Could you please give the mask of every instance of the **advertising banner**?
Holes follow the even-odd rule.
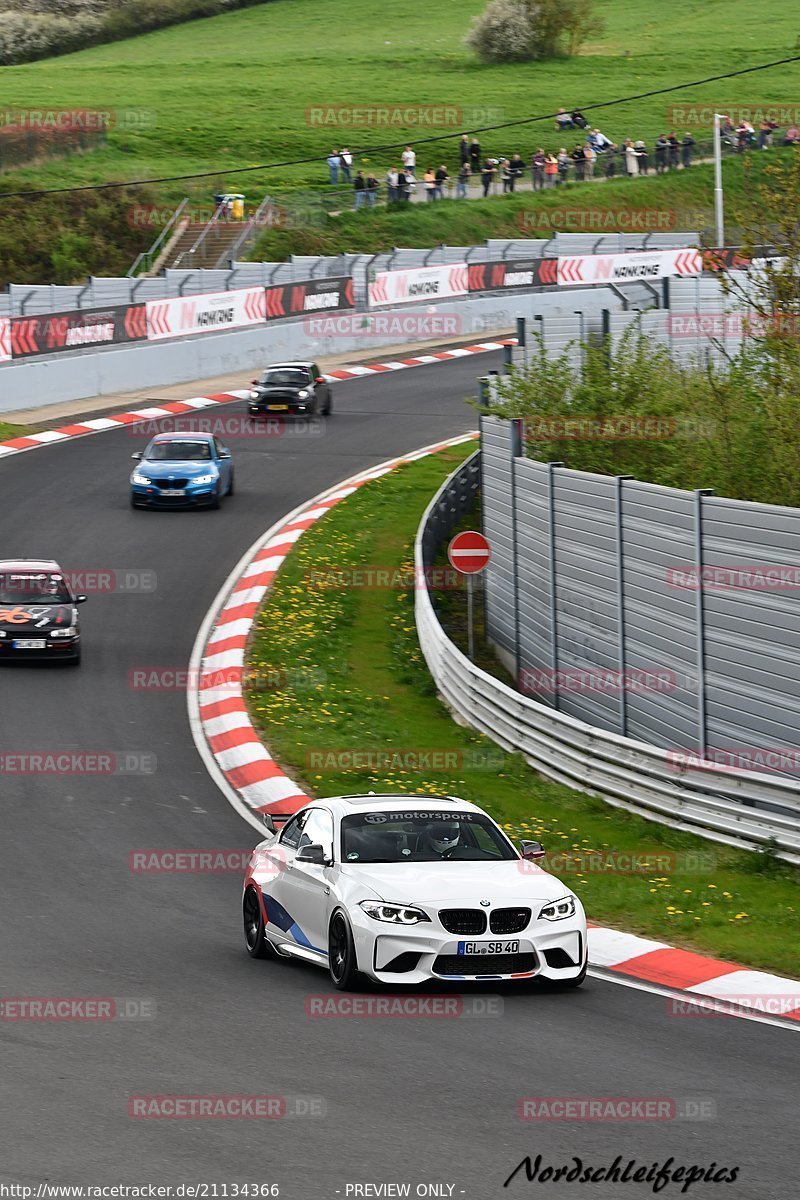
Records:
[[[11,331],[10,320],[7,318],[0,318],[0,362],[11,361]]]
[[[353,280],[348,277],[324,277],[301,282],[270,287],[266,288],[266,321],[277,320],[294,315],[315,314],[354,308]]]
[[[227,329],[240,328],[264,323],[266,319],[265,289],[260,287],[217,293],[209,293],[157,301],[147,301],[146,306],[147,337],[150,341],[222,331]]]
[[[562,286],[583,286],[607,283],[622,283],[643,280],[649,281],[674,276],[697,276],[703,271],[703,257],[700,251],[692,248],[648,252],[636,252],[604,255],[563,256],[558,258],[558,283]]]
[[[466,263],[428,266],[392,271],[378,271],[369,285],[369,307],[393,304],[406,304],[416,302],[430,302],[442,299],[468,295],[468,269]]]
[[[146,337],[144,318],[144,305],[120,306],[91,310],[82,309],[10,318],[10,356],[17,359],[142,340]],[[0,361],[4,360],[3,322],[0,322]]]
[[[557,258],[515,258],[498,261],[489,261],[469,264],[468,270],[469,292],[502,291],[552,285],[557,283]]]

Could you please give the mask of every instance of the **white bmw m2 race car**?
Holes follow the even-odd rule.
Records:
[[[382,984],[417,984],[432,980],[456,981],[519,980],[538,976],[573,987],[583,983],[587,967],[586,918],[579,898],[535,862],[545,855],[539,842],[523,842],[521,854],[497,824],[477,806],[454,797],[370,794],[316,800],[294,814],[276,832],[271,817],[264,818],[271,835],[254,850],[245,876],[243,900],[244,933],[248,952],[254,957],[296,957],[328,968],[334,985],[342,991],[358,987],[360,974]]]

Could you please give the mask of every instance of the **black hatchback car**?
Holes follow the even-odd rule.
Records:
[[[75,595],[57,563],[51,560],[0,560],[0,662],[40,659],[59,660],[76,665],[80,660],[80,629],[76,605],[86,600],[84,595]]]
[[[292,415],[305,416],[330,415],[332,411],[332,401],[330,385],[314,362],[289,362],[272,365],[265,370],[258,380],[252,381],[252,390],[247,408],[251,416]]]

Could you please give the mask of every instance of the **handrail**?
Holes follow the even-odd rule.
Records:
[[[213,228],[217,226],[224,212],[227,211],[227,201],[223,200],[217,206],[212,217],[206,225],[202,229],[197,238],[188,251],[184,251],[178,256],[173,265],[174,268],[179,267],[185,257],[191,257],[196,254]]]
[[[241,232],[229,250],[225,252],[230,261],[234,262],[238,260],[240,254],[246,246],[251,235],[259,224],[266,208],[273,203],[271,196],[267,194],[263,198],[258,207],[245,224]],[[217,268],[221,265],[218,261]]]
[[[139,254],[127,273],[127,278],[135,278],[139,272],[140,264],[147,262],[146,270],[150,270],[160,249],[171,229],[177,225],[189,201],[187,196],[174,211],[169,221],[149,249]]]

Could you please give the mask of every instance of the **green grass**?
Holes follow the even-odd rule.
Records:
[[[635,232],[691,230],[710,235],[713,224],[713,165],[700,163],[689,170],[657,176],[578,184],[572,182],[551,191],[533,193],[529,190],[482,200],[448,200],[434,204],[393,205],[320,216],[319,223],[300,228],[269,228],[259,238],[249,256],[254,260],[279,261],[293,254],[378,253],[399,246],[432,246],[444,243],[455,246],[479,244],[489,238],[551,237],[554,231],[610,233],[630,231],[633,209],[649,224],[633,227]],[[777,161],[780,151],[728,160],[724,164],[724,185],[728,214],[745,212],[756,183],[763,179],[766,166]],[[732,238],[736,232],[729,220],[727,232]]]
[[[11,424],[6,422],[0,421],[0,442],[11,439],[16,437],[23,436],[31,431],[28,427]]]
[[[667,12],[646,0],[597,0],[606,26],[601,38],[575,58],[525,65],[481,67],[463,45],[464,34],[485,0],[442,0],[433,7],[411,0],[317,0],[276,0],[269,4],[198,21],[54,59],[2,69],[4,107],[142,108],[154,114],[155,126],[137,131],[113,131],[106,148],[70,159],[17,170],[2,177],[3,186],[55,186],[213,170],[219,177],[191,186],[192,194],[205,197],[223,183],[256,197],[268,190],[320,184],[326,175],[323,166],[288,168],[236,177],[225,168],[327,153],[332,143],[362,146],[419,137],[417,125],[358,131],[310,125],[305,114],[310,105],[428,104],[500,109],[498,120],[512,120],[578,103],[584,106],[792,54],[797,36],[796,5],[787,0],[774,0],[768,15],[747,0],[675,1]],[[673,104],[795,103],[798,91],[795,65],[600,111],[595,118],[614,140],[640,136],[651,140],[673,122],[668,111]],[[555,148],[559,140],[550,122],[484,138],[486,150],[529,153],[538,143]],[[453,137],[435,156],[455,162],[458,128],[430,129]],[[361,153],[363,164],[384,169],[393,155]],[[162,186],[162,198],[183,196],[186,184]]]
[[[304,536],[278,577],[259,616],[248,656],[254,672],[270,669],[306,670],[307,688],[296,678],[291,689],[248,692],[250,713],[276,757],[311,792],[321,796],[367,790],[458,794],[487,808],[514,837],[539,837],[552,853],[710,854],[704,868],[691,870],[686,859],[677,860],[676,869],[653,869],[643,874],[568,872],[564,880],[583,897],[590,919],[755,967],[800,976],[800,937],[798,872],[768,855],[739,852],[611,808],[600,800],[549,782],[528,768],[520,755],[502,755],[492,742],[454,723],[437,697],[417,644],[411,591],[310,587],[308,572],[409,564],[414,534],[429,497],[467,451],[460,447],[408,466],[364,487],[337,506]],[[397,752],[400,748],[437,750],[465,756],[454,770],[348,769],[338,760],[321,766],[309,755],[350,750]]]

